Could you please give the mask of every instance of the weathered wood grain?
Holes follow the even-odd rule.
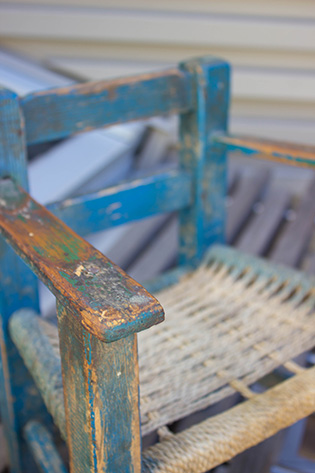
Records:
[[[0,324],[0,400],[2,420],[8,445],[8,451],[11,469],[13,473],[35,472],[36,468],[22,436],[22,426],[32,417],[41,418],[47,422],[46,410],[31,377],[25,368],[8,332],[8,323],[12,313],[21,306],[38,308],[37,279],[1,238],[0,245],[0,269],[1,291]],[[24,124],[17,95],[8,90],[0,88],[0,176],[11,176],[27,189],[26,152],[25,147]]]
[[[163,320],[164,314],[160,304],[141,286],[84,240],[76,235],[72,230],[37,203],[23,190],[7,178],[0,182],[0,229],[5,238],[32,269],[59,299],[65,303],[74,317],[78,317],[85,329],[99,338],[109,342],[142,330]]]
[[[302,473],[313,473],[315,468],[315,463],[313,459],[305,457],[301,452],[303,442],[304,444],[306,426],[308,419],[306,418],[299,421],[286,430],[285,438],[283,444],[282,450],[279,456],[276,466],[271,469],[271,473],[289,473],[293,472]]]
[[[268,181],[269,175],[268,170],[259,170],[259,172],[243,172],[238,181],[237,187],[232,195],[232,201],[227,211],[226,228],[226,241],[230,244],[234,241],[252,210],[254,204],[262,193]]]
[[[3,427],[0,423],[0,472],[2,472],[8,465],[7,445],[7,443],[4,434]]]
[[[58,322],[65,402],[67,433],[67,440],[70,456],[70,472],[75,473],[98,472],[102,471],[128,473],[140,473],[141,465],[139,399],[139,389],[137,351],[137,342],[135,334],[112,343],[104,343],[90,333],[78,322],[79,317],[69,317],[68,311],[62,304],[58,302]]]
[[[298,208],[296,211],[296,217],[294,221],[289,223],[283,235],[274,246],[269,257],[273,261],[291,266],[297,266],[300,262],[306,250],[314,229],[315,209],[314,200],[315,202],[315,179],[313,179],[300,203]]]
[[[160,274],[167,270],[176,263],[176,259],[178,252],[178,220],[175,216],[171,216],[160,230],[157,236],[149,247],[145,248],[134,263],[128,267],[128,273],[137,280],[143,283],[156,277]]]
[[[307,167],[315,167],[315,147],[309,146],[298,145],[291,143],[287,143],[252,137],[232,135],[217,135],[214,139],[215,142],[224,144],[229,150],[239,150],[247,154],[258,154],[263,156],[264,158],[279,162],[284,162],[288,164],[297,165]]]
[[[308,274],[315,275],[315,254],[314,254],[309,257],[308,262],[306,269],[306,271]]]
[[[126,223],[146,217],[162,213],[174,211],[188,206],[191,201],[191,177],[184,172],[174,170],[166,173],[154,175],[144,178],[134,180],[114,186],[86,196],[70,199],[48,206],[50,210],[73,229],[83,235]]]
[[[180,264],[185,264],[197,265],[208,246],[216,242],[224,242],[225,212],[224,197],[226,190],[226,160],[224,147],[215,143],[212,139],[213,134],[225,131],[227,126],[227,117],[229,101],[229,67],[227,63],[216,59],[207,57],[186,62],[181,65],[181,70],[189,72],[192,76],[193,110],[180,114],[180,166],[182,170],[191,173],[193,180],[193,204],[179,213],[180,227],[179,235],[180,243],[179,256]]]
[[[137,154],[136,158],[136,162],[137,168],[143,169],[150,168],[155,165],[159,164],[168,154],[168,149],[172,142],[172,138],[169,133],[164,132],[151,126],[147,129],[147,133],[141,148]]]
[[[190,108],[191,103],[189,74],[177,69],[172,69],[167,71],[119,79],[82,84],[78,84],[63,88],[52,89],[30,94],[20,100],[26,123],[26,137],[28,144],[35,143],[63,138],[72,134],[117,123],[170,113],[177,113]]]
[[[156,240],[157,237],[161,228],[165,223],[168,217],[167,215],[159,215],[149,219],[145,219],[140,222],[128,225],[126,231],[122,237],[117,240],[110,250],[106,253],[107,257],[113,261],[129,273],[129,267],[137,261],[138,257],[142,254],[143,250]],[[153,267],[156,262],[152,262]]]
[[[261,203],[263,207],[261,213],[254,215],[252,219],[248,224],[244,232],[240,236],[235,245],[239,249],[245,251],[248,253],[259,255],[263,255],[270,245],[284,217],[285,213],[289,206],[290,202],[290,193],[286,190],[274,188],[267,191],[267,196],[263,199]]]

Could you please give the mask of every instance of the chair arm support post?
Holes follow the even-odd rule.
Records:
[[[225,148],[211,139],[214,134],[226,132],[227,127],[229,100],[229,64],[215,58],[207,57],[188,61],[180,65],[180,69],[191,75],[192,91],[192,106],[190,110],[180,114],[180,168],[192,175],[192,204],[179,212],[180,230],[180,264],[195,266],[199,263],[205,251],[211,244],[224,242],[225,224],[225,212],[224,199],[226,192],[226,176],[227,172]]]
[[[22,434],[22,429],[26,422],[35,417],[44,423],[48,422],[48,416],[43,402],[12,341],[9,333],[8,326],[11,315],[22,306],[37,310],[39,305],[38,300],[38,286],[36,277],[13,252],[4,241],[0,238],[0,269],[1,291],[0,324],[0,407],[3,425],[7,442],[11,473],[35,473],[37,469]],[[11,176],[23,187],[27,189],[26,149],[25,130],[23,117],[17,94],[7,89],[0,87],[0,177]]]
[[[74,473],[95,472],[110,472],[141,473],[141,455],[139,401],[138,360],[137,349],[137,335],[133,334],[111,343],[105,343],[86,330],[79,321],[79,317],[72,317],[68,315],[68,310],[61,302],[57,300],[58,325],[61,356],[66,418],[67,440],[70,457],[70,471]]]
[[[164,320],[164,312],[157,300],[118,267],[43,207],[32,199],[29,194],[9,179],[2,179],[0,183],[0,231],[6,240],[67,309],[69,316],[75,317],[87,331],[103,341],[111,342],[145,329]]]

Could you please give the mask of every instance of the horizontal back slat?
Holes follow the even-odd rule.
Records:
[[[242,136],[234,135],[219,135],[214,137],[215,142],[225,145],[229,150],[233,151],[237,150],[247,154],[256,154],[261,156],[262,158],[294,165],[309,167],[315,167],[315,146],[309,146],[299,145],[288,142],[282,142],[264,139],[259,137]]]
[[[26,126],[26,138],[28,144],[49,141],[64,138],[74,133],[85,131],[116,123],[120,123],[152,116],[179,112],[189,109],[191,104],[190,77],[176,68],[161,72],[129,77],[113,80],[86,83],[29,94],[21,99],[21,106],[24,114]]]
[[[138,179],[105,189],[94,194],[75,198],[49,205],[47,208],[79,234],[84,235],[146,217],[160,213],[176,211],[188,205],[191,200],[191,178],[187,173],[176,171],[151,176],[143,179]]]

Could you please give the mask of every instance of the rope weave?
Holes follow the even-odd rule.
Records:
[[[144,451],[142,457],[142,473],[203,473],[227,461],[247,449],[270,437],[282,429],[309,415],[315,411],[315,368],[313,367],[265,392],[222,413],[208,419],[175,435],[167,435],[156,444]]]
[[[254,394],[249,386],[279,366],[284,365],[292,372],[302,372],[302,368],[289,360],[314,346],[315,327],[314,308],[314,289],[278,278],[276,272],[266,278],[249,269],[224,264],[214,259],[184,278],[178,284],[159,293],[157,297],[165,309],[166,319],[164,323],[139,334],[139,355],[142,433],[145,434],[219,401],[237,391],[247,398],[252,398]]]
[[[231,250],[222,249],[197,270],[186,276],[177,284],[156,295],[166,310],[166,322],[139,334],[140,396],[142,435],[157,430],[161,441],[143,453],[143,472],[199,473],[212,468],[315,410],[315,368],[306,371],[291,360],[314,346],[315,326],[315,300],[314,283],[295,272],[279,271],[252,257],[249,264],[246,256],[229,257]],[[27,318],[12,316],[11,335],[40,389],[47,405],[62,433],[66,436],[58,336],[57,328],[34,315]],[[166,427],[173,422],[221,400],[237,391],[249,400],[223,413],[175,435]],[[297,374],[291,379],[259,395],[251,391],[251,385],[280,365]],[[49,343],[43,374],[40,362]],[[34,344],[27,343],[31,333],[35,333]],[[46,386],[52,377],[51,390]],[[51,362],[51,350],[54,356]]]

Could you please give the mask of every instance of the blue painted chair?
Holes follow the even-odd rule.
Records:
[[[71,472],[205,472],[315,411],[315,368],[305,369],[290,360],[314,345],[314,281],[295,271],[272,265],[224,246],[226,150],[236,149],[295,164],[315,166],[315,149],[306,148],[228,135],[229,67],[225,62],[211,58],[203,58],[182,63],[177,69],[136,77],[86,84],[36,93],[20,98],[8,90],[0,90],[0,153],[1,171],[0,190],[1,266],[1,413],[7,438],[12,472],[66,472],[53,440],[56,425],[68,447]],[[93,128],[168,113],[180,114],[180,164],[177,170],[121,184],[98,193],[50,205],[47,211],[28,195],[25,145],[58,139]],[[180,238],[178,266],[144,288],[79,236],[133,220],[169,211],[179,211]],[[226,398],[238,391],[247,401],[177,433],[169,426],[176,421]],[[39,316],[37,275],[57,297],[58,329]],[[295,375],[260,395],[250,388],[258,379],[282,365]],[[141,436],[158,431],[161,440],[141,452]],[[139,336],[139,365],[137,350],[137,333],[144,331]],[[140,371],[140,409],[139,404],[139,366]]]

